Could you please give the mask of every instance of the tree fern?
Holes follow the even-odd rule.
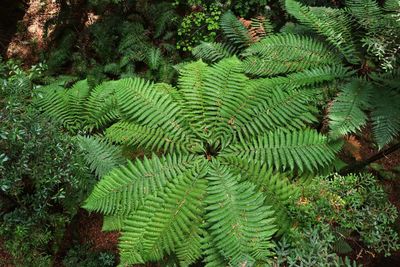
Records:
[[[157,153],[148,158],[137,159],[124,166],[117,167],[103,177],[88,198],[84,207],[91,211],[103,212],[106,216],[104,230],[122,229],[122,236],[120,241],[121,265],[134,264],[160,260],[167,255],[175,255],[181,265],[188,266],[203,257],[208,266],[216,266],[266,263],[271,253],[271,237],[279,228],[282,234],[291,221],[285,216],[285,206],[296,197],[297,188],[286,177],[274,175],[276,170],[293,171],[299,173],[306,170],[313,172],[331,164],[338,149],[331,145],[326,137],[314,131],[307,130],[307,123],[313,120],[315,93],[312,89],[297,90],[290,85],[263,88],[260,81],[249,79],[243,72],[241,62],[235,56],[209,66],[200,61],[181,66],[177,88],[164,84],[154,84],[138,78],[124,79],[110,83],[116,90],[117,107],[121,119],[106,130],[106,138],[121,144],[139,146]],[[280,106],[287,104],[284,111]]]

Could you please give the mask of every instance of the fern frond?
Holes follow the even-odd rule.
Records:
[[[311,123],[317,120],[314,115],[316,112],[315,108],[310,104],[317,99],[318,92],[315,90],[290,90],[289,88],[285,90],[280,87],[271,87],[267,88],[259,87],[257,83],[250,83],[249,87],[245,89],[244,99],[239,107],[233,112],[228,113],[233,130],[238,133],[244,139],[248,139],[254,136],[262,135],[266,132],[280,128],[293,129],[300,129],[305,127],[307,123]]]
[[[113,214],[126,215],[135,210],[140,205],[150,196],[158,192],[163,191],[167,182],[187,172],[195,162],[199,161],[199,157],[193,155],[179,156],[174,154],[159,158],[155,156],[151,159],[146,158],[142,161],[138,160],[134,162],[129,161],[127,165],[116,168],[101,179],[85,203],[84,208],[93,211],[98,211],[108,215]]]
[[[386,90],[383,88],[377,88],[379,91],[374,94],[374,100],[371,115],[373,130],[374,137],[380,149],[391,142],[396,138],[400,136],[400,94]]]
[[[318,67],[328,65],[339,64],[340,62],[336,54],[322,43],[315,40],[309,37],[292,34],[276,34],[267,37],[249,47],[243,54],[246,57],[243,63],[244,71],[249,74],[257,76],[269,76],[288,73],[296,71],[301,71],[313,67]]]
[[[197,261],[201,258],[202,254],[202,244],[204,241],[204,236],[206,235],[206,231],[205,231],[197,225],[192,225],[190,230],[188,234],[185,239],[181,242],[179,246],[177,246],[175,252],[180,264],[179,266],[189,266]]]
[[[370,32],[373,32],[377,30],[380,24],[380,20],[382,19],[382,12],[378,4],[375,0],[365,0],[361,1],[353,0],[346,0],[346,6],[349,12],[357,21],[361,25]]]
[[[162,60],[162,56],[161,51],[159,48],[154,48],[154,47],[150,49],[149,49],[146,54],[146,59],[145,59],[148,66],[151,70],[155,70],[159,68],[161,64]]]
[[[154,85],[142,79],[136,78],[132,79],[123,79],[118,81],[119,89],[117,93],[118,103],[122,115],[125,120],[154,129],[159,128],[173,136],[179,136],[185,139],[195,138],[187,122],[181,112],[182,112],[181,108],[175,103],[170,95],[161,91],[153,89]]]
[[[192,51],[192,53],[196,58],[206,60],[204,61],[212,62],[216,62],[224,58],[226,58],[231,57],[238,54],[238,49],[232,46],[223,43],[219,43],[211,42],[213,43],[205,42],[201,42],[200,44],[195,47]]]
[[[191,63],[185,65],[179,70],[180,74],[178,84],[179,91],[182,96],[182,100],[185,104],[182,108],[182,112],[185,117],[189,122],[190,127],[196,134],[198,136],[204,137],[208,135],[206,131],[205,116],[206,104],[204,98],[204,80],[209,70],[206,64],[199,60],[199,61]]]
[[[53,85],[42,87],[35,102],[41,110],[45,111],[51,118],[62,123],[65,128],[72,131],[76,131],[81,128],[84,122],[85,106],[85,101],[90,92],[87,80],[76,82],[73,87],[69,89],[65,89],[61,87]]]
[[[90,168],[95,173],[97,177],[102,177],[109,172],[114,168],[125,163],[125,161],[122,155],[122,150],[121,148],[108,143],[103,139],[98,137],[84,136],[78,136],[77,139],[80,146],[85,153],[84,157],[87,164]]]
[[[268,168],[267,165],[256,162],[251,162],[235,157],[225,157],[220,161],[225,165],[229,166],[236,174],[240,174],[243,181],[250,181],[255,185],[258,191],[264,192],[266,197],[265,202],[268,205],[274,210],[274,216],[276,219],[276,223],[279,227],[278,234],[283,234],[290,227],[291,223],[286,206],[299,198],[300,194],[300,187],[297,187],[290,182],[288,178],[288,174],[274,172],[272,168]]]
[[[247,29],[236,17],[231,11],[227,11],[221,18],[220,26],[223,31],[224,34],[231,43],[239,47],[240,48],[246,47],[253,43],[253,41]]]
[[[264,199],[263,194],[255,192],[255,186],[247,182],[238,184],[239,177],[235,177],[228,169],[216,161],[211,164],[208,179],[209,184],[207,190],[207,196],[205,200],[207,213],[206,218],[209,225],[209,229],[211,237],[221,253],[225,257],[228,262],[234,266],[240,266],[246,263],[250,264],[256,260],[265,260],[270,254],[270,249],[272,246],[272,242],[268,242],[276,230],[272,216],[273,213],[268,206],[263,205]],[[256,251],[260,253],[253,253]]]
[[[116,95],[116,90],[118,89],[117,82],[111,81],[109,82],[105,82],[95,87],[90,93],[90,95],[85,102],[85,116],[86,120],[85,125],[87,129],[92,130],[96,128],[100,128],[116,120],[120,117],[120,113],[119,113]]]
[[[205,171],[204,162],[193,170],[167,184],[165,190],[158,195],[149,197],[141,208],[134,212],[126,219],[119,245],[121,256],[121,264],[134,264],[149,261],[162,260],[164,253],[169,254],[176,250],[177,244],[187,239],[193,231],[194,226],[196,234],[201,234],[201,217],[204,212],[202,200],[206,192],[207,180],[204,179]],[[201,255],[193,255],[196,259]]]
[[[204,82],[204,101],[207,105],[205,111],[205,122],[207,129],[210,133],[210,143],[215,144],[220,144],[222,148],[229,144],[233,136],[229,128],[230,121],[227,115],[236,112],[244,100],[243,88],[248,80],[248,79],[241,71],[240,61],[235,57],[231,58],[225,59],[212,66],[206,76]]]
[[[166,131],[160,128],[155,129],[131,122],[121,121],[116,123],[107,129],[105,135],[110,140],[117,143],[146,149],[152,151],[160,151],[169,152],[176,151],[180,153],[183,153],[191,151],[197,151],[199,148],[198,144],[191,139],[185,138],[185,136],[173,135]]]
[[[350,63],[355,64],[359,63],[360,59],[359,59],[357,50],[352,37],[351,28],[351,21],[344,10],[321,7],[307,7],[294,0],[286,0],[285,2],[286,10],[303,24],[311,28],[320,34],[326,37],[328,41],[340,51]]]
[[[214,241],[208,232],[205,236],[203,243],[204,259],[203,261],[205,262],[205,267],[213,267],[228,266],[228,265],[225,258],[224,257],[218,249]]]
[[[338,97],[334,101],[329,111],[330,127],[332,136],[336,137],[357,131],[367,122],[367,116],[362,109],[368,107],[371,99],[372,89],[370,84],[362,80],[354,79],[343,87],[342,87]]]
[[[102,231],[121,231],[123,226],[123,222],[126,218],[125,216],[117,215],[106,215],[108,216],[104,216],[102,228]]]
[[[347,68],[340,65],[334,65],[330,66],[326,66],[309,69],[302,71],[293,73],[286,76],[278,76],[271,78],[264,78],[254,79],[249,81],[249,88],[258,88],[258,90],[272,90],[272,88],[288,88],[292,89],[303,88],[308,89],[312,86],[320,86],[325,85],[331,82],[344,79],[348,77],[353,73]]]
[[[255,138],[248,142],[241,142],[230,147],[222,156],[229,156],[238,157],[242,159],[247,159],[262,163],[277,170],[293,170],[297,169],[301,171],[307,170],[313,172],[324,166],[328,166],[334,160],[337,149],[329,145],[327,138],[313,130],[301,130],[286,133],[281,131],[271,132],[262,136]]]

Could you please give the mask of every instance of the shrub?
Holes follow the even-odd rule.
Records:
[[[54,124],[36,111],[30,104],[30,98],[33,85],[30,78],[37,74],[37,68],[28,73],[23,72],[17,65],[12,65],[3,76],[1,83],[0,96],[1,100],[0,105],[0,200],[0,236],[5,239],[5,248],[11,253],[15,266],[50,266],[54,255],[63,237],[65,227],[77,211],[81,202],[86,196],[95,180],[84,163],[82,155],[70,137],[59,130]]]

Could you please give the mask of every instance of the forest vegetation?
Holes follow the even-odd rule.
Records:
[[[249,267],[254,266],[400,266],[400,0],[162,0],[6,0],[0,5],[0,266],[32,267],[159,266]]]

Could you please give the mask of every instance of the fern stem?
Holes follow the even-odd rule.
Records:
[[[356,163],[345,168],[340,172],[341,175],[345,175],[351,173],[353,173],[359,171],[364,168],[368,165],[385,157],[394,152],[400,148],[400,142],[386,149],[381,151],[370,157],[364,161]]]

